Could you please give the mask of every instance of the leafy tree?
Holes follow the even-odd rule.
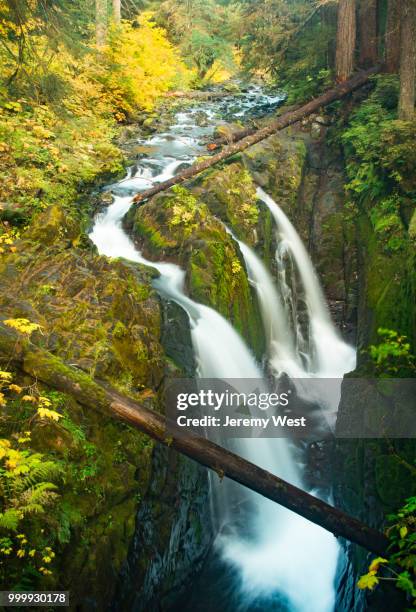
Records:
[[[206,77],[209,70],[213,68],[215,62],[219,62],[226,66],[232,63],[233,33],[232,26],[233,22],[232,15],[238,9],[234,6],[223,6],[212,0],[167,0],[160,5],[155,17],[159,24],[165,27],[172,42],[180,47],[184,59],[191,67],[195,67],[197,72],[197,79],[201,80]]]

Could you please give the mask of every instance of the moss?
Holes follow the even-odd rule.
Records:
[[[409,235],[412,241],[416,241],[416,209],[412,214],[409,226]]]
[[[133,231],[139,227],[148,229],[135,236],[142,240],[142,247],[148,254],[159,259],[168,256],[186,269],[186,281],[189,294],[194,300],[213,307],[232,323],[253,349],[258,357],[262,355],[265,344],[264,333],[257,301],[249,284],[244,264],[237,244],[226,231],[222,224],[215,218],[207,205],[183,187],[170,194],[157,197],[150,202],[136,210]],[[157,246],[154,241],[145,238],[155,235],[155,227],[162,236],[162,246]],[[252,182],[247,179],[250,189],[254,189]],[[256,204],[256,219],[258,214],[257,199]]]
[[[113,333],[113,337],[119,339],[121,339],[125,337],[128,333],[127,329],[123,323],[121,321],[117,321],[114,327]]]
[[[242,164],[233,163],[225,168],[210,173],[203,183],[204,193],[204,198],[212,211],[217,214],[233,228],[239,237],[252,245],[256,242],[255,231],[257,227],[260,213],[256,193],[256,187],[250,174]]]
[[[172,241],[169,241],[163,236],[161,231],[155,227],[153,227],[148,223],[148,219],[143,220],[137,219],[134,226],[134,232],[137,237],[143,237],[146,241],[150,249],[156,253],[163,249],[167,249],[176,244]]]
[[[264,350],[263,328],[256,300],[249,283],[243,261],[234,241],[225,232],[222,241],[210,240],[205,240],[198,250],[192,250],[189,256],[187,281],[190,295],[197,301],[214,307],[219,313],[232,322],[235,327],[253,348],[256,354],[260,357]]]
[[[302,140],[299,136],[291,137],[286,130],[252,147],[244,153],[244,163],[249,170],[255,182],[262,187],[276,200],[286,213],[291,214],[298,198],[298,191],[301,184],[306,158],[306,147]]]
[[[414,304],[416,300],[416,273],[414,265],[415,257],[414,248],[409,241],[406,250],[393,253],[387,253],[372,230],[367,216],[363,213],[358,220],[358,226],[360,234],[365,291],[361,305],[362,317],[362,324],[359,329],[361,343],[365,346],[371,343],[378,343],[377,328],[382,327],[396,330],[400,333],[409,337],[416,346],[416,323],[414,309]]]
[[[400,451],[400,457],[385,454],[381,454],[376,457],[375,464],[375,484],[377,493],[380,500],[386,510],[392,512],[402,505],[404,500],[410,496],[415,494],[416,488],[415,483],[411,483],[412,475],[408,468],[403,465],[401,461],[406,454],[405,450],[403,447]]]
[[[10,318],[21,316],[40,323],[43,329],[39,341],[46,348],[88,374],[107,381],[121,390],[137,393],[143,389],[159,386],[164,374],[164,353],[159,341],[161,334],[161,314],[159,298],[151,286],[153,274],[143,267],[121,261],[110,261],[84,250],[68,249],[62,252],[59,241],[49,246],[48,250],[39,252],[38,247],[29,242],[24,243],[24,248],[9,257],[0,276],[0,287],[2,291],[2,312]],[[53,291],[43,291],[44,286],[53,286]],[[30,276],[24,273],[30,269]],[[18,294],[19,300],[13,299]]]

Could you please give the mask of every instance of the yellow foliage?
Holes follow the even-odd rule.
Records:
[[[37,401],[38,401],[36,397],[31,395],[25,395],[21,398],[23,402],[24,401],[28,402],[37,403]]]
[[[56,411],[50,408],[52,406],[52,402],[47,396],[26,394],[20,397],[21,401],[36,405],[36,414],[42,419],[49,419],[57,422],[63,416]],[[19,393],[23,391],[22,387],[12,383],[12,373],[0,370],[0,388],[10,392]],[[10,450],[10,443],[6,440],[0,440],[0,459],[5,457],[7,448],[8,462],[8,469],[14,469],[17,467],[16,458],[18,456],[15,451]],[[31,431],[25,431],[18,439],[19,445],[31,441]],[[0,406],[7,406],[6,395],[0,390]],[[11,322],[22,321],[21,319],[8,320],[8,325]],[[28,321],[24,319],[23,321]]]
[[[17,393],[21,393],[22,392],[22,388],[19,386],[15,384],[10,384],[8,388],[10,390],[8,391],[13,391]]]
[[[369,572],[376,572],[378,571],[381,564],[389,563],[388,562],[388,560],[384,558],[380,557],[378,557],[372,561],[369,567]]]
[[[15,329],[19,332],[26,335],[30,335],[37,330],[41,330],[41,325],[31,322],[27,319],[23,318],[16,318],[14,319],[8,319],[3,321],[4,324],[10,327]]]
[[[39,407],[37,411],[37,415],[38,414],[40,418],[45,418],[50,419],[55,421],[59,421],[59,419],[63,416],[56,411],[45,408]]]
[[[373,590],[375,586],[379,583],[379,579],[377,578],[376,573],[375,571],[371,571],[363,576],[362,575],[357,584],[358,588],[362,589],[362,590],[366,589]]]
[[[150,13],[145,12],[138,19],[140,27],[134,27],[130,22],[123,22],[122,26],[110,32],[109,42],[96,62],[91,57],[87,59],[86,73],[104,86],[101,91],[101,98],[108,101],[117,109],[116,118],[120,120],[140,109],[148,110],[152,109],[158,97],[179,81],[189,81],[192,73],[185,67],[177,51],[168,40],[165,31],[161,28],[156,26]]]

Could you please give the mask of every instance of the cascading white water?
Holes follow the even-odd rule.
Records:
[[[268,343],[268,355],[277,371],[286,373],[292,378],[300,378],[305,374],[297,352],[286,309],[270,273],[255,252],[245,244],[234,237],[238,243],[246,265],[249,279],[255,288],[260,306],[263,323]]]
[[[295,229],[285,214],[273,199],[258,186],[257,191],[258,197],[267,205],[277,225],[278,240],[292,256],[300,276],[305,295],[309,318],[312,346],[310,351],[311,363],[310,370],[321,378],[342,377],[345,373],[354,369],[356,359],[355,350],[344,342],[343,342],[332,323],[321,287],[309,255]]]
[[[101,253],[111,257],[121,257],[159,270],[160,277],[153,282],[158,291],[181,305],[189,316],[192,340],[200,376],[205,378],[260,379],[262,373],[252,354],[240,336],[226,320],[214,310],[191,300],[184,292],[184,271],[175,264],[150,262],[143,257],[123,229],[121,221],[131,205],[131,194],[172,176],[181,164],[193,162],[199,137],[207,130],[193,124],[194,110],[179,114],[169,133],[152,137],[147,143],[159,153],[155,158],[144,158],[138,171],[114,187],[114,203],[103,213],[98,215],[90,237]],[[256,509],[247,515],[251,540],[231,525],[228,535],[220,535],[218,543],[224,559],[240,570],[242,601],[248,604],[257,598],[278,593],[289,602],[289,608],[298,612],[330,612],[333,607],[334,594],[333,583],[337,553],[336,541],[328,532],[253,493],[242,492]],[[240,246],[250,278],[256,289],[268,340],[270,361],[277,372],[284,371],[293,377],[310,376],[303,366],[305,360],[300,357],[298,338],[292,332],[288,307],[290,296],[280,295],[270,274],[255,253],[240,240]],[[307,278],[314,270],[299,238],[300,246],[287,226],[279,222],[274,202],[268,201],[279,228],[294,250],[293,256],[298,266],[306,266],[300,272],[305,291],[309,297],[308,308],[316,346],[321,354],[317,332],[320,323],[335,342],[325,342],[326,349],[343,344],[334,331],[330,333],[326,330],[331,323],[319,285]],[[282,439],[249,439],[236,441],[240,453],[248,459],[302,487],[300,472],[287,441]],[[257,103],[255,96],[244,103],[248,111]],[[320,355],[319,363],[325,365],[324,356]],[[347,370],[347,359],[342,367]],[[341,366],[337,375],[342,376]],[[266,194],[258,192],[262,199]]]
[[[234,329],[231,324],[213,309],[193,301],[184,292],[184,271],[176,264],[160,262],[156,263],[143,257],[122,227],[122,219],[132,204],[131,197],[116,197],[112,205],[102,214],[98,216],[90,236],[100,253],[112,257],[120,257],[155,268],[161,275],[154,283],[155,287],[171,299],[181,305],[188,314],[191,324],[191,336],[198,363],[199,375],[203,378],[258,379],[262,377],[261,371],[257,365],[253,356],[238,333]],[[165,169],[164,176],[168,175]]]
[[[257,380],[262,378],[262,373],[249,349],[230,323],[214,310],[204,305],[197,303],[186,296],[184,289],[185,272],[177,265],[170,263],[148,261],[136,248],[133,242],[122,227],[122,220],[132,204],[132,196],[114,196],[114,201],[105,212],[97,216],[90,238],[97,247],[100,253],[112,257],[119,257],[155,268],[161,275],[154,281],[154,285],[163,295],[179,304],[187,313],[190,321],[191,337],[198,368],[198,375],[202,378],[234,379]],[[173,175],[180,162],[170,162],[160,174],[154,177],[154,182],[166,179]],[[227,492],[223,487],[221,505],[226,507]],[[137,187],[145,188],[141,182],[139,176],[132,179]],[[211,494],[211,504],[214,509],[214,490]],[[213,489],[213,480],[210,476],[210,484]],[[132,181],[124,181],[124,187]]]
[[[237,532],[220,539],[224,557],[241,571],[241,587],[251,599],[259,599],[277,590],[287,596],[292,608],[301,612],[323,612],[332,610],[335,594],[333,584],[338,547],[334,537],[315,525],[259,496],[254,496],[256,505],[254,524],[256,535],[255,541]],[[278,373],[284,372],[297,380],[296,387],[301,394],[303,380],[312,377],[329,377],[328,370],[314,372],[302,363],[311,364],[312,360],[302,360],[296,335],[299,331],[295,325],[288,325],[292,312],[291,289],[286,283],[278,288],[286,293],[282,296],[278,291],[269,272],[253,250],[234,237],[238,242],[247,267],[249,278],[256,290],[269,343],[269,360]],[[279,234],[279,246],[285,240],[285,248],[294,249],[296,254],[295,260],[298,266],[308,307],[310,321],[318,321],[325,330],[327,340],[323,350],[329,351],[325,362],[336,364],[330,375],[340,377],[355,365],[355,352],[340,339],[331,321],[327,307],[310,259],[295,229],[286,218],[285,233]],[[289,452],[287,441],[279,439],[256,440],[250,439],[238,441],[240,453],[264,468],[283,477],[298,486],[302,486],[300,475],[292,456],[288,462],[281,460],[283,447],[286,457]],[[268,204],[276,221],[282,217],[274,211],[280,210],[276,203],[259,188],[258,195]],[[327,401],[325,390],[318,387],[317,401]],[[313,552],[319,547],[319,566]],[[314,335],[314,341],[319,343],[319,338]],[[337,360],[340,350],[342,361]]]

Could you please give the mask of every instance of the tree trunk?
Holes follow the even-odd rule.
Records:
[[[292,124],[317,111],[322,107],[344,97],[367,82],[369,77],[379,71],[378,66],[367,71],[359,73],[348,81],[344,82],[303,106],[283,114],[266,127],[249,134],[243,129],[245,137],[240,140],[238,136],[239,132],[233,136],[234,143],[226,147],[220,152],[199,163],[195,164],[168,180],[155,185],[151,188],[133,197],[134,202],[141,202],[156,194],[197,175],[212,166],[240,152]]]
[[[385,71],[388,73],[398,73],[400,65],[400,26],[401,4],[401,0],[388,0],[387,17],[385,39]]]
[[[105,46],[106,42],[107,34],[107,0],[95,0],[96,16],[96,41],[97,47],[101,49]]]
[[[120,24],[121,20],[121,0],[113,0],[113,20],[116,25]]]
[[[377,0],[360,0],[359,11],[359,65],[364,68],[372,67],[377,62],[378,56],[377,16]]]
[[[413,120],[415,107],[415,83],[416,61],[416,0],[402,0],[401,7],[401,40],[400,63],[400,92],[398,113],[400,119],[407,121]]]
[[[324,7],[322,12],[323,20],[327,28],[336,31],[337,25],[337,5],[334,3],[330,3]],[[335,66],[336,56],[336,42],[335,37],[331,36],[328,41],[327,50],[327,67],[332,70]]]
[[[339,0],[337,32],[336,63],[336,77],[338,82],[342,82],[349,78],[353,71],[354,67],[354,58],[356,38],[356,11],[355,0]]]
[[[85,373],[67,365],[47,351],[19,338],[17,333],[0,324],[0,354],[31,376],[47,385],[71,395],[82,405],[128,423],[163,444],[173,448],[201,464],[213,470],[222,477],[226,476],[248,488],[281,505],[328,530],[338,537],[343,537],[361,546],[378,555],[385,555],[388,542],[384,535],[352,517],[277,477],[229,451],[202,437],[185,436],[173,423],[169,423],[165,417],[98,383]]]

